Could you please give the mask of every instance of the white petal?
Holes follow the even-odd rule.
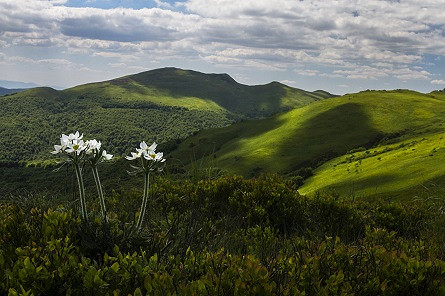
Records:
[[[153,151],[154,152],[157,146],[157,145],[154,141],[153,143],[149,148],[148,146],[148,150]]]
[[[54,145],[54,149],[56,149],[50,153],[55,154],[57,154],[61,152],[61,150],[62,146],[58,145]]]
[[[146,145],[145,141],[142,141],[140,144],[140,148],[144,150],[148,149],[147,148],[147,143]]]
[[[105,159],[106,160],[110,160],[113,156],[114,155],[108,154],[107,154],[106,150],[104,150],[102,151],[102,155]]]

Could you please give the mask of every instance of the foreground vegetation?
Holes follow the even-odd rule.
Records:
[[[142,192],[132,190],[111,192],[106,199],[110,221],[106,224],[100,221],[98,201],[88,199],[91,223],[83,222],[76,215],[76,203],[69,199],[53,199],[49,196],[35,195],[31,198],[3,199],[0,208],[0,293],[13,295],[24,294],[44,295],[55,294],[88,295],[179,295],[228,295],[443,295],[445,291],[444,231],[445,221],[441,211],[442,201],[433,200],[419,202],[391,203],[380,201],[369,202],[345,200],[335,196],[317,196],[310,198],[298,194],[294,183],[273,175],[264,175],[258,178],[246,180],[240,177],[225,177],[213,180],[189,181],[174,181],[158,177],[151,188],[146,220],[141,236],[130,235]]]

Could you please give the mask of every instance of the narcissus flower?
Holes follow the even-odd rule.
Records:
[[[166,161],[163,158],[163,153],[161,152],[156,153],[155,151],[157,147],[157,145],[154,141],[149,147],[144,140],[139,144],[140,148],[136,148],[136,154],[135,152],[131,152],[131,156],[126,156],[127,161],[128,160],[134,160],[139,158],[142,156],[144,159],[157,162],[162,162]]]
[[[107,154],[106,150],[103,150],[102,153],[102,158],[106,160],[111,160],[113,156],[114,155],[108,154]]]
[[[64,151],[68,153],[76,152],[81,151],[78,154],[85,149],[84,146],[84,142],[80,139],[84,138],[82,133],[81,136],[77,130],[74,134],[72,133],[68,135],[62,134],[60,141],[61,145],[54,145],[55,150],[50,153],[55,154],[56,154],[60,153]],[[73,149],[73,146],[75,146],[75,149]]]
[[[89,155],[99,151],[101,147],[101,142],[96,140],[97,139],[92,139],[94,140],[87,140],[86,142],[87,150],[86,148],[86,153],[89,154]]]
[[[84,154],[83,153],[88,147],[82,139],[84,136],[77,131],[76,132],[68,135],[62,134],[60,141],[60,145],[54,145],[55,150],[50,153],[57,154],[65,151],[67,158],[66,163],[70,162],[73,166],[77,179],[79,187],[79,196],[80,206],[79,208],[81,216],[83,220],[88,220],[88,216],[87,211],[85,197],[85,189],[83,181],[81,162],[83,159]],[[63,165],[55,170],[58,171]]]
[[[127,172],[132,175],[135,175],[142,172],[144,173],[144,194],[142,200],[141,210],[136,226],[136,233],[140,232],[142,228],[142,224],[145,216],[149,194],[149,188],[150,172],[162,172],[164,165],[160,165],[166,161],[163,157],[163,153],[161,152],[156,153],[157,144],[154,141],[152,145],[148,146],[145,141],[142,141],[139,146],[141,148],[136,148],[136,152],[131,152],[131,156],[126,156],[126,160],[133,160],[140,159],[141,166],[132,166],[132,168],[136,170]]]
[[[137,152],[142,155],[145,156],[147,154],[156,150],[157,145],[154,141],[152,145],[148,146],[145,141],[142,141],[140,144],[140,149],[136,148]]]
[[[55,154],[57,154],[62,152],[66,147],[64,147],[61,145],[54,145],[54,149],[56,149],[50,153]]]
[[[77,139],[75,139],[68,143],[67,147],[64,151],[71,154],[72,153],[74,153],[78,155],[87,148],[83,140]]]
[[[126,156],[125,158],[128,160],[134,160],[141,157],[141,154],[139,153],[131,152],[131,156]]]
[[[126,156],[126,160],[132,160],[141,159],[141,167],[136,167],[132,166],[132,167],[138,169],[134,172],[129,172],[133,174],[143,171],[147,173],[153,171],[162,171],[163,167],[158,164],[165,162],[162,152],[156,152],[157,145],[154,141],[149,147],[144,140],[139,145],[140,148],[136,148],[136,152],[131,152],[131,156]]]
[[[149,151],[146,155],[145,153],[144,156],[145,159],[157,162],[163,162],[166,160],[164,159],[163,158],[163,153],[161,152],[155,153],[154,149],[153,151]]]

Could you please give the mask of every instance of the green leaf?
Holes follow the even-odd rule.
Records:
[[[134,292],[134,296],[143,296],[142,292],[141,292],[140,288],[136,288],[136,290]]]
[[[30,257],[26,257],[24,260],[24,265],[27,270],[30,269],[34,268],[33,267],[33,266],[29,258]]]
[[[116,274],[119,269],[119,264],[120,263],[116,262],[111,266],[111,268]]]
[[[201,290],[201,292],[206,290],[206,287],[203,281],[199,280],[198,281],[198,288],[200,292]]]

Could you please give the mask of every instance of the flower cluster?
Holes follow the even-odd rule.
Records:
[[[148,146],[144,140],[140,144],[140,148],[136,148],[136,154],[135,152],[131,152],[131,156],[126,156],[127,161],[128,160],[134,160],[141,157],[145,158],[147,160],[156,162],[160,162],[161,163],[166,161],[163,157],[163,153],[161,152],[156,153],[155,151],[157,146],[158,145],[154,142],[152,145]]]
[[[114,155],[108,154],[105,149],[100,153],[101,142],[96,140],[96,139],[84,141],[83,139],[83,135],[76,131],[76,133],[72,133],[68,135],[62,134],[60,141],[60,145],[54,145],[55,150],[50,153],[54,154],[58,154],[64,152],[70,155],[80,156],[84,151],[86,155],[91,155],[99,160],[110,160]],[[96,156],[100,155],[100,157]]]
[[[74,152],[77,156],[78,155],[87,148],[84,141],[82,139],[84,134],[80,135],[78,131],[75,132],[77,133],[72,134],[72,133],[68,135],[62,134],[60,141],[61,145],[54,145],[55,150],[50,153],[55,154],[57,154],[63,152],[70,154]]]
[[[88,220],[85,196],[85,189],[83,181],[83,168],[86,161],[88,161],[91,167],[96,185],[99,197],[102,215],[104,221],[107,222],[107,212],[102,188],[97,167],[97,164],[105,160],[109,160],[114,156],[107,153],[106,150],[101,150],[101,142],[96,140],[96,139],[84,141],[83,136],[77,130],[74,134],[72,133],[68,135],[62,134],[60,141],[60,145],[54,145],[54,151],[50,152],[53,154],[57,154],[65,152],[67,157],[68,157],[64,164],[67,163],[72,163],[77,178],[79,189],[80,213],[83,220]]]
[[[101,142],[95,139],[83,141],[83,135],[76,131],[76,133],[67,135],[63,134],[60,139],[60,145],[54,145],[54,150],[50,153],[57,154],[65,152],[68,158],[65,163],[71,163],[75,171],[79,187],[79,191],[80,213],[83,220],[88,220],[88,216],[85,196],[85,189],[83,181],[83,171],[84,165],[87,161],[91,168],[96,185],[99,198],[102,216],[105,223],[108,221],[107,214],[106,205],[97,167],[99,163],[105,160],[109,160],[114,156],[101,149]],[[162,152],[156,152],[157,145],[154,141],[152,145],[148,146],[144,140],[139,145],[140,148],[136,148],[136,152],[131,152],[131,156],[126,156],[126,160],[133,160],[140,159],[141,167],[131,166],[136,170],[128,173],[135,175],[144,171],[144,192],[142,200],[141,210],[135,228],[136,234],[140,233],[146,212],[149,195],[150,172],[158,171],[159,172],[163,170],[163,165],[160,165],[165,162]]]
[[[140,159],[141,167],[133,166],[131,167],[136,170],[132,171],[133,172],[128,171],[129,174],[134,175],[143,172],[144,174],[144,192],[142,200],[140,215],[139,215],[135,230],[138,235],[142,228],[142,223],[143,223],[147,207],[149,197],[149,193],[150,173],[154,171],[158,171],[159,172],[163,170],[163,166],[159,165],[165,162],[162,152],[156,152],[157,145],[154,141],[149,147],[144,140],[139,145],[140,148],[136,148],[136,152],[131,152],[131,156],[126,156],[126,160],[133,160]]]

